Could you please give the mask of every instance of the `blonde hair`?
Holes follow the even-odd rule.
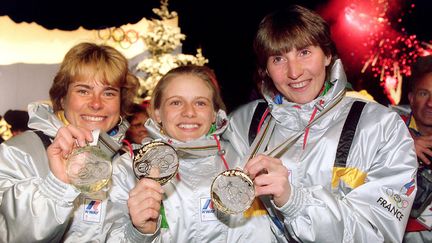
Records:
[[[117,87],[121,88],[121,115],[125,115],[129,114],[135,96],[139,86],[139,82],[136,76],[131,73],[128,68],[128,61],[121,53],[114,48],[110,46],[85,42],[76,45],[69,50],[65,56],[59,70],[56,75],[49,92],[54,111],[57,112],[63,110],[61,101],[66,95],[68,90],[69,84],[82,77],[103,80],[104,84],[108,84]]]
[[[220,110],[218,109],[227,110],[221,96],[220,91],[215,74],[213,70],[205,66],[191,65],[185,65],[172,69],[161,78],[155,88],[152,94],[151,103],[151,113],[154,114],[154,110],[159,109],[161,105],[163,92],[168,85],[171,80],[179,75],[183,75],[187,74],[194,75],[198,77],[205,82],[205,83],[210,89],[212,93],[212,99],[214,112]]]

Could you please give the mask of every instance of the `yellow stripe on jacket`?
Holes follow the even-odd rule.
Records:
[[[366,173],[363,172],[356,168],[336,167],[333,168],[332,185],[333,190],[339,186],[339,182],[340,180],[353,189],[365,183]]]

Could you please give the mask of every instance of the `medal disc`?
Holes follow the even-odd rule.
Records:
[[[134,151],[133,167],[135,175],[138,179],[144,178],[148,178],[153,179],[157,181],[162,185],[169,181],[173,177],[174,177],[178,170],[179,162],[177,154],[173,147],[163,142],[155,142],[155,141],[143,145],[140,149]]]
[[[107,155],[101,150],[96,146],[86,146],[75,149],[68,158],[67,163],[66,172],[71,182],[76,188],[85,193],[92,193],[100,190],[107,185],[110,180],[112,172],[112,168],[111,161]]]
[[[223,172],[216,177],[211,186],[211,197],[213,202],[217,209],[223,212],[230,214],[235,214],[243,212],[247,210],[251,205],[255,197],[255,191],[253,181],[243,172],[240,170],[232,169]]]

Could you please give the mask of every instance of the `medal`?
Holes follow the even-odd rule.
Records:
[[[232,170],[227,170],[221,173],[216,177],[211,186],[211,198],[215,206],[221,211],[225,213],[231,214],[235,214],[240,213],[248,209],[251,205],[255,197],[255,191],[253,181],[243,172],[241,170],[231,169]]]
[[[96,192],[107,186],[110,181],[112,173],[112,166],[111,161],[113,157],[120,148],[121,147],[121,143],[115,141],[106,133],[97,129],[92,131],[93,140],[94,141],[83,147],[76,147],[68,157],[66,165],[66,172],[71,182],[71,184],[83,193],[91,193]]]
[[[212,183],[211,188],[211,198],[216,208],[224,213],[233,214],[237,214],[245,211],[251,207],[255,197],[255,188],[252,179],[244,172],[240,169],[230,169],[223,172],[216,177]],[[274,120],[270,119],[258,134],[251,147],[252,149],[251,153],[246,162],[252,158],[260,149],[262,144],[265,144],[268,140],[270,136],[270,131],[274,126]]]
[[[178,156],[174,148],[168,144],[163,142],[158,141],[154,141],[145,144],[140,148],[138,150],[134,150],[133,168],[135,175],[137,179],[146,178],[154,179],[162,185],[163,185],[176,175],[179,165],[179,161]]]
[[[112,172],[112,167],[110,158],[100,148],[96,146],[86,146],[75,149],[72,153],[68,158],[66,172],[70,180],[72,185],[73,185],[82,192],[87,193],[92,193],[100,190],[107,185],[110,180]]]
[[[255,196],[255,191],[252,179],[245,173],[241,170],[237,169],[231,169],[223,172],[215,178],[211,186],[211,197],[214,204],[218,209],[225,213],[234,214],[244,212],[251,206]],[[271,150],[263,151],[267,145],[276,122],[270,117],[263,126],[251,146],[251,149],[244,163],[253,158],[256,154],[261,153],[268,156],[276,158],[280,158],[288,148],[292,146],[299,137],[303,134],[306,129],[319,121],[323,116],[327,112],[338,103],[344,96],[346,90],[341,90],[335,97],[335,102],[330,104],[322,109],[320,113],[301,131],[286,140]]]

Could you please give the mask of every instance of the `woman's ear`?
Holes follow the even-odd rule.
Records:
[[[65,110],[65,104],[64,106],[65,101],[64,103],[64,97],[60,99],[60,103],[62,110]]]
[[[326,66],[327,66],[331,63],[332,57],[332,55],[328,55],[330,56],[326,56],[325,65]]]
[[[154,112],[154,117],[156,121],[156,122],[160,124],[162,122],[161,119],[160,111],[159,109],[155,109]]]

